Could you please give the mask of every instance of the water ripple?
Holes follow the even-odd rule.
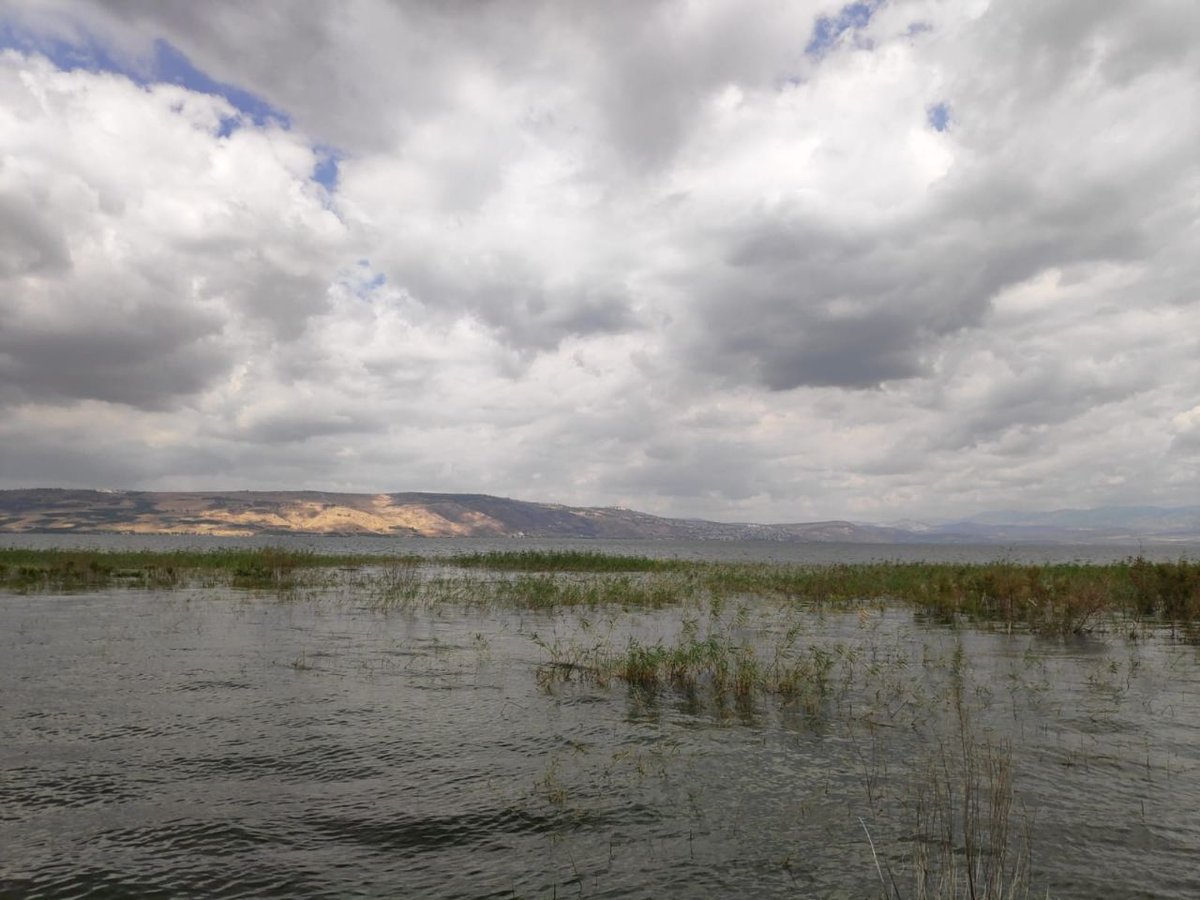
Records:
[[[169,595],[113,593],[85,598],[1,597],[0,674],[6,709],[0,723],[0,897],[129,897],[728,897],[864,896],[878,890],[877,874],[861,821],[869,822],[883,862],[903,869],[912,845],[902,788],[929,773],[919,767],[952,742],[953,708],[932,702],[920,718],[897,724],[879,716],[880,698],[853,690],[810,709],[797,702],[714,703],[704,692],[636,691],[611,683],[538,684],[532,630],[571,629],[571,618],[498,610],[414,609],[386,616],[336,600],[280,604],[269,598],[172,603]],[[961,641],[975,676],[971,698],[982,731],[1014,742],[1018,799],[1029,811],[1050,895],[1063,898],[1148,894],[1180,900],[1200,895],[1193,849],[1200,844],[1200,682],[1191,649],[1149,638],[1134,646],[1043,642],[921,625],[899,616],[885,620],[876,644],[934,663],[897,669],[887,690],[934,691],[949,672],[935,664]],[[810,622],[813,634],[859,641],[862,622],[825,613]],[[678,624],[669,610],[635,617],[649,642]],[[860,676],[875,660],[866,654],[846,661]]]

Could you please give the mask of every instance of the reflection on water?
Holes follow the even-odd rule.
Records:
[[[867,834],[908,897],[918,787],[956,752],[964,706],[974,740],[1013,744],[1014,832],[1030,826],[1035,895],[1200,897],[1195,851],[1200,844],[1200,677],[1196,648],[1162,635],[1060,641],[920,624],[909,612],[802,613],[755,607],[726,611],[730,635],[767,646],[787,626],[801,629],[800,644],[830,654],[829,689],[817,706],[762,695],[721,701],[701,691],[631,689],[618,680],[547,676],[548,648],[675,640],[685,630],[680,609],[537,612],[449,605],[379,611],[339,591],[286,601],[225,590],[0,596],[0,677],[4,686],[0,751],[0,895],[36,897],[131,896],[714,897],[880,896],[883,891]]]

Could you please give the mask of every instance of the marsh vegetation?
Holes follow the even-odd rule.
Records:
[[[400,601],[435,602],[469,593],[476,601],[544,608],[586,605],[667,606],[703,597],[719,601],[735,598],[793,602],[811,608],[842,609],[865,605],[910,607],[948,624],[963,622],[1054,635],[1083,634],[1127,624],[1164,623],[1191,631],[1200,623],[1200,561],[1153,562],[1139,556],[1111,564],[1063,564],[1029,565],[1004,562],[970,565],[889,562],[817,566],[741,563],[715,563],[579,552],[526,551],[461,554],[447,557],[336,555],[268,548],[206,552],[125,552],[0,549],[0,585],[10,590],[89,590],[120,584],[132,587],[171,587],[199,582],[257,589],[291,589],[327,585],[338,578],[363,590]]]

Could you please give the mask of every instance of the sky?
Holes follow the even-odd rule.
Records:
[[[984,510],[1200,503],[1200,6],[1192,0],[872,0],[847,5],[809,0],[456,0],[281,3],[276,0],[0,0],[0,486],[164,490],[456,491],[734,521],[943,520]]]

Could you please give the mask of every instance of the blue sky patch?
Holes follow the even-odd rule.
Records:
[[[814,24],[813,32],[805,51],[809,55],[820,57],[824,55],[837,41],[840,36],[848,30],[857,30],[866,26],[877,8],[881,5],[882,0],[865,0],[845,5],[835,17],[820,16]]]
[[[221,119],[218,129],[218,137],[224,138],[229,136],[240,128],[240,117],[236,116],[228,116]]]
[[[951,117],[951,111],[949,106],[944,102],[940,102],[927,107],[927,120],[931,127],[938,132],[944,132],[950,129]]]
[[[318,158],[312,174],[312,179],[331,192],[335,191],[338,183],[340,154],[331,147],[319,146],[314,148]]]
[[[259,127],[271,125],[287,129],[292,125],[290,116],[250,91],[214,79],[196,67],[186,55],[168,41],[160,39],[154,42],[152,55],[132,60],[115,55],[101,42],[84,30],[78,30],[73,41],[44,35],[0,21],[0,48],[40,54],[64,71],[106,72],[122,76],[142,87],[163,83],[174,84],[194,92],[222,97],[237,110],[238,114],[222,118],[217,131],[218,137],[229,137],[248,121]],[[340,153],[333,147],[317,146],[313,148],[318,159],[310,177],[332,194],[338,186]]]
[[[369,303],[379,299],[379,291],[387,285],[387,278],[385,274],[374,271],[370,259],[358,259],[355,267],[345,273],[342,282],[359,300]]]
[[[124,59],[111,53],[106,46],[85,31],[78,30],[74,42],[13,27],[11,23],[0,23],[0,49],[15,49],[27,53],[40,53],[63,71],[107,72],[120,75],[143,87],[158,83],[172,83],[193,91],[222,97],[257,126],[275,124],[286,129],[291,127],[290,117],[255,94],[235,86],[217,81],[195,67],[183,53],[167,41],[159,39],[154,42],[152,55],[136,60]],[[226,137],[238,128],[239,122],[233,117],[221,122],[219,134]]]
[[[193,91],[222,97],[258,126],[274,123],[284,128],[291,127],[290,117],[255,94],[232,85],[216,81],[195,67],[185,55],[167,41],[159,39],[155,43],[155,53],[150,67],[154,82],[169,82]]]
[[[57,67],[66,71],[84,70],[92,72],[105,71],[122,73],[144,87],[149,82],[143,73],[132,71],[109,53],[105,47],[89,35],[80,32],[80,42],[72,43],[58,38],[40,35],[15,27],[9,22],[0,23],[0,49],[14,49],[26,53],[40,53],[52,61]]]

